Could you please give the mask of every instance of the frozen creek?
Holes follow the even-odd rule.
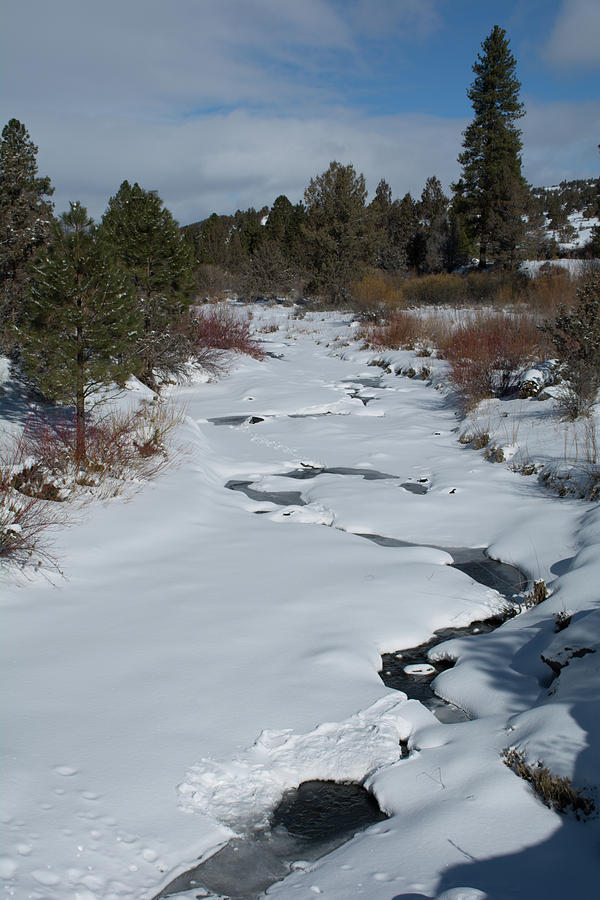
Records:
[[[150,900],[226,848],[237,858],[255,834],[270,855],[269,833],[287,845],[278,881],[255,888],[276,899],[376,900],[423,897],[553,900],[567,896],[591,896],[600,838],[595,823],[579,823],[549,811],[501,761],[506,746],[518,746],[576,784],[597,783],[597,628],[594,610],[600,522],[592,505],[550,497],[536,483],[458,443],[455,409],[443,388],[374,370],[347,317],[328,314],[294,322],[285,310],[264,310],[266,360],[238,359],[222,381],[179,386],[172,396],[186,408],[180,463],[125,503],[91,504],[75,525],[56,534],[54,549],[66,578],[3,581],[1,590],[4,772],[0,884],[5,896],[30,900]],[[292,845],[272,818],[282,800],[316,785],[362,785],[387,817],[355,833],[352,825],[324,854]],[[462,636],[462,629],[502,613],[506,599],[463,560],[456,547],[489,555],[551,585],[551,598],[484,634]],[[398,660],[412,690],[436,671],[432,687],[439,700],[464,711],[465,722],[439,722],[440,712],[381,681],[389,654]],[[564,608],[573,614],[570,626],[556,634],[554,616]],[[420,366],[407,351],[391,358],[393,366]],[[554,450],[552,424],[542,434],[545,451]],[[190,900],[202,891],[191,884],[178,894]],[[544,427],[544,404],[532,404],[540,426]],[[396,656],[421,647],[419,659]],[[423,649],[436,633],[443,643]]]

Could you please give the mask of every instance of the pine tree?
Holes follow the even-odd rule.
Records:
[[[435,176],[431,176],[427,180],[418,205],[418,213],[420,225],[424,236],[424,251],[420,271],[427,273],[441,272],[445,267],[445,253],[449,237],[449,230],[448,211],[449,199],[444,193],[439,179]]]
[[[17,325],[20,319],[22,298],[28,281],[28,265],[38,251],[48,240],[53,219],[52,205],[47,199],[53,192],[49,178],[37,176],[37,148],[33,143],[24,125],[12,118],[3,129],[0,150],[0,319],[0,348],[9,349],[8,325]]]
[[[458,158],[463,170],[461,179],[453,187],[456,194],[455,210],[463,219],[472,237],[479,247],[480,267],[485,268],[489,258],[504,266],[515,265],[523,232],[522,214],[527,200],[528,187],[521,173],[521,134],[515,123],[524,115],[524,108],[519,98],[520,83],[515,75],[516,61],[509,48],[505,30],[495,25],[482,45],[482,50],[473,66],[475,78],[467,94],[472,103],[475,116],[463,134],[463,151]]]
[[[144,325],[138,344],[138,355],[141,361],[138,377],[153,385],[155,369],[167,373],[176,373],[185,361],[188,349],[179,325],[192,300],[195,286],[193,249],[169,211],[163,205],[156,192],[144,190],[136,183],[132,186],[125,180],[116,195],[111,198],[98,230],[98,236],[106,250],[131,277]]]
[[[86,451],[86,414],[89,398],[103,385],[122,381],[131,371],[134,341],[141,324],[130,279],[110,262],[98,241],[86,209],[78,203],[71,203],[69,212],[63,214],[54,228],[53,239],[48,254],[36,263],[28,293],[25,297],[22,322],[17,331],[23,365],[43,393],[50,399],[74,406],[76,415],[76,458],[84,459]]]
[[[404,271],[414,266],[415,250],[415,243],[419,225],[417,211],[417,206],[411,194],[407,192],[400,200],[395,200],[390,210],[388,230],[389,236],[385,269],[398,272]]]
[[[569,309],[561,308],[554,322],[546,324],[545,329],[549,335],[559,362],[562,373],[568,384],[568,390],[563,393],[559,400],[564,412],[571,418],[590,415],[600,389],[600,269],[593,269],[588,272],[582,285],[578,290],[576,303]]]
[[[360,276],[365,265],[371,259],[373,238],[370,213],[364,204],[367,194],[364,176],[356,173],[352,165],[344,166],[336,161],[332,161],[327,171],[311,180],[305,192],[306,219],[303,228],[303,234],[306,257],[305,262],[313,277],[308,288],[335,305],[349,300],[351,283]]]
[[[304,219],[304,208],[302,203],[293,205],[285,195],[281,195],[276,198],[269,213],[265,229],[265,239],[269,241],[275,241],[289,264],[293,266],[299,263],[302,253],[302,226]]]

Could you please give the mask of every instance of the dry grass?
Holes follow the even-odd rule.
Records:
[[[379,270],[375,270],[368,273],[359,281],[354,283],[351,288],[353,307],[358,313],[367,318],[378,317],[388,315],[403,305],[403,293],[402,282],[399,276],[394,276]]]
[[[568,308],[573,304],[581,279],[577,277],[572,277],[567,270],[552,266],[547,272],[543,272],[530,280],[528,286],[526,302],[531,312],[540,320],[555,317],[561,308]]]
[[[549,808],[561,813],[565,813],[571,810],[575,813],[576,818],[587,817],[595,813],[595,804],[593,800],[574,787],[569,778],[555,775],[539,761],[533,766],[528,764],[521,752],[513,748],[508,748],[503,751],[502,756],[504,762],[517,775],[530,783],[536,796]]]

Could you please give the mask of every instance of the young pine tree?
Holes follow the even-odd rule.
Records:
[[[38,251],[48,240],[53,219],[52,205],[47,199],[53,192],[49,178],[37,176],[37,148],[33,143],[24,125],[16,119],[11,119],[3,129],[0,147],[0,349],[10,350],[9,326],[19,324],[21,313],[21,303],[28,279],[28,265]]]
[[[462,177],[453,187],[455,194],[455,210],[465,222],[470,235],[479,247],[480,268],[485,268],[488,258],[504,266],[512,266],[516,262],[524,228],[522,217],[527,201],[528,187],[521,173],[521,133],[514,123],[524,115],[524,108],[519,98],[520,83],[515,75],[516,61],[511,52],[505,30],[495,26],[482,45],[482,50],[473,66],[475,78],[467,94],[473,105],[474,118],[463,134],[463,152],[457,157],[462,167]]]
[[[119,264],[132,280],[143,325],[138,341],[137,352],[140,361],[139,378],[153,385],[155,369],[175,374],[187,359],[188,347],[179,326],[192,300],[195,288],[194,274],[195,266],[192,245],[181,232],[177,223],[154,191],[144,190],[136,183],[132,186],[125,180],[116,195],[111,198],[98,230],[98,238],[109,255]]]
[[[99,243],[86,209],[78,203],[71,203],[69,211],[63,214],[55,226],[52,243],[46,256],[38,261],[33,270],[32,280],[24,301],[22,321],[16,332],[24,367],[45,396],[53,400],[75,407],[76,427],[75,458],[84,460],[86,453],[86,416],[89,400],[100,386],[122,381],[132,370],[134,342],[141,326],[130,279],[110,262]]]

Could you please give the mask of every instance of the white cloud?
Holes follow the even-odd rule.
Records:
[[[357,31],[373,35],[394,33],[399,37],[413,39],[427,36],[441,26],[441,21],[436,0],[378,0],[377,4],[371,0],[355,0],[354,4],[348,4],[350,15]]]
[[[302,4],[266,0],[175,0],[171,5],[161,0],[106,0],[96,4],[72,0],[9,0],[10,11],[4,10],[1,54],[6,98],[10,97],[17,106],[43,93],[50,109],[112,112],[128,115],[134,112],[148,116],[175,115],[206,107],[246,103],[263,106],[267,97],[270,105],[306,102],[315,92],[299,86],[293,65],[314,70],[327,63],[329,52],[355,52],[352,31],[342,16],[324,0],[303,0]],[[280,67],[285,64],[289,76],[281,77]]]
[[[524,174],[531,183],[537,186],[555,184],[565,180],[597,176],[599,160],[598,143],[600,136],[600,109],[596,101],[575,103],[569,102],[542,103],[526,100],[527,115],[521,122],[524,146]]]
[[[560,66],[583,66],[600,67],[600,2],[596,0],[565,0],[545,49],[545,56],[551,62]]]
[[[58,212],[67,207],[69,200],[80,200],[96,219],[101,215],[110,196],[124,179],[138,182],[147,189],[155,189],[182,224],[205,217],[213,211],[224,212],[271,203],[280,192],[294,201],[300,200],[311,177],[326,169],[333,158],[353,165],[365,175],[372,195],[381,176],[386,178],[397,196],[409,191],[419,194],[428,175],[435,174],[447,185],[457,174],[456,157],[463,121],[416,115],[372,118],[340,111],[335,115],[304,118],[281,117],[237,111],[188,120],[182,123],[132,121],[97,117],[84,122],[77,116],[64,116],[59,121],[38,108],[24,119],[35,142],[39,145],[39,173],[50,175],[57,191],[54,198]],[[57,129],[61,136],[60,143],[54,136]]]
[[[427,177],[436,173],[447,189],[458,174],[457,156],[465,121],[449,117],[403,114],[374,117],[342,105],[352,103],[351,91],[344,92],[344,75],[369,66],[362,37],[394,36],[395,48],[408,36],[424,37],[438,27],[438,0],[215,0],[108,0],[95,4],[73,0],[6,0],[0,50],[1,82],[0,121],[15,117],[24,122],[39,149],[39,172],[52,178],[58,212],[67,208],[69,200],[81,200],[98,219],[110,197],[125,178],[157,191],[182,224],[211,214],[270,203],[281,192],[298,201],[311,177],[325,170],[332,159],[353,163],[366,177],[371,196],[381,176],[388,180],[395,196],[420,193]],[[590,104],[538,105],[528,101],[524,156],[526,175],[535,185],[596,172],[595,146],[600,138],[597,111]],[[585,8],[584,0],[572,0],[565,8]]]

